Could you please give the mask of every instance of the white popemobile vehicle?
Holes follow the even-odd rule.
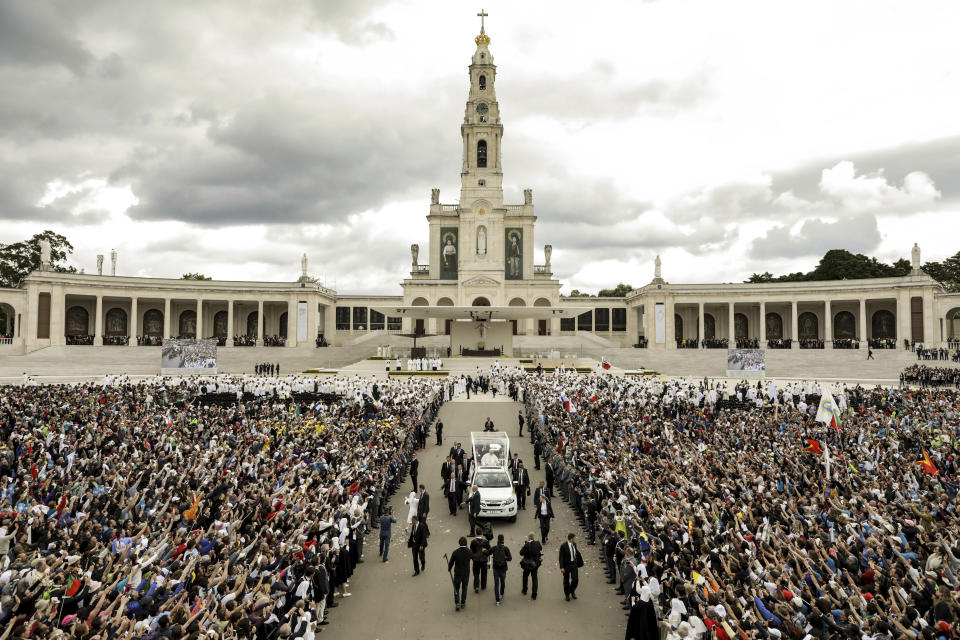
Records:
[[[503,432],[471,432],[471,442],[474,461],[471,480],[471,484],[477,486],[481,497],[481,518],[505,518],[516,519],[518,506],[515,490],[508,468],[510,456],[508,435]]]

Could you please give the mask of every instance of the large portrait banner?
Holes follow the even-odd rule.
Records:
[[[458,233],[459,229],[456,227],[441,227],[440,232],[440,242],[441,246],[440,255],[440,279],[457,279],[458,275],[458,252],[459,248],[458,241]]]
[[[523,279],[523,264],[522,260],[523,242],[523,228],[505,228],[505,279],[510,280],[519,280]]]

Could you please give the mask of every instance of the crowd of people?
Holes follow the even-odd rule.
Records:
[[[915,349],[918,360],[933,360],[946,361],[952,359],[955,361],[960,361],[960,349],[951,355],[950,351],[946,348],[925,348],[921,345],[918,345]]]
[[[790,339],[776,338],[778,339],[767,339],[767,348],[772,349],[792,349],[792,340]]]
[[[842,338],[838,339],[832,339],[832,345],[834,349],[860,349],[860,343],[859,339],[855,338]]]
[[[742,383],[731,389],[705,382],[587,377],[566,374],[525,380],[526,404],[533,437],[546,453],[548,492],[555,488],[579,515],[590,541],[598,540],[610,582],[620,591],[629,620],[626,638],[649,638],[649,617],[660,621],[667,638],[951,638],[960,632],[960,539],[955,523],[957,508],[956,462],[960,400],[956,391],[876,389]],[[839,428],[815,420],[820,398],[829,391],[836,401]],[[573,413],[556,400],[559,395],[578,400]]]
[[[928,387],[951,386],[960,387],[960,368],[954,367],[933,367],[925,365],[912,365],[904,370],[900,375],[900,380],[901,386],[908,384],[916,384],[922,387]]]
[[[0,387],[0,625],[4,638],[312,638],[348,591],[352,574],[362,560],[368,515],[400,485],[413,444],[409,434],[417,425],[431,422],[443,398],[434,384],[414,379],[382,383],[356,378],[311,379],[220,376],[187,380],[164,378],[135,383],[119,377],[96,384]]]
[[[264,363],[258,363],[254,365],[254,372],[256,375],[267,376],[278,376],[280,373],[280,366],[279,362],[273,363],[266,362]]]
[[[534,493],[531,508],[541,524],[541,541],[530,536],[518,554],[526,581],[544,559],[555,495],[571,506],[605,566],[607,578],[622,600],[627,640],[666,637],[671,640],[847,638],[933,640],[960,636],[960,537],[956,525],[960,396],[953,388],[885,389],[768,381],[736,384],[576,374],[559,368],[550,375],[497,366],[470,378],[394,380],[245,376],[131,382],[120,377],[95,385],[0,387],[0,622],[8,637],[133,638],[312,638],[348,591],[370,529],[389,529],[396,520],[383,506],[409,470],[419,491],[410,496],[408,547],[426,547],[429,506],[414,458],[441,403],[460,393],[495,390],[522,403],[520,434],[525,423],[546,480]],[[463,606],[471,563],[492,557],[495,544],[463,540],[449,561]],[[577,571],[583,561],[576,534],[555,542],[565,599],[576,599]],[[501,550],[494,561],[495,596],[501,600],[505,567],[512,556]],[[461,488],[452,508],[472,512],[477,488]],[[835,408],[826,422],[817,421],[818,408],[829,393]]]

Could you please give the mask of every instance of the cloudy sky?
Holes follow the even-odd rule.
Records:
[[[457,202],[459,186],[461,123],[480,5],[436,0],[229,0],[144,2],[128,0],[0,0],[0,242],[16,241],[48,227],[65,235],[75,244],[74,265],[94,273],[97,253],[118,249],[120,274],[168,277],[195,270],[222,279],[292,280],[298,275],[301,252],[310,255],[310,270],[343,293],[398,293],[413,242],[426,246],[429,189],[439,186],[443,203]],[[553,268],[567,291],[650,281],[654,256],[661,253],[665,278],[674,282],[741,281],[753,272],[809,270],[828,248],[844,248],[894,261],[919,242],[928,261],[960,251],[960,39],[960,2],[660,0],[594,3],[484,0],[505,134],[503,156],[507,201],[522,202],[522,188],[533,188],[539,221],[536,245],[553,244]]]

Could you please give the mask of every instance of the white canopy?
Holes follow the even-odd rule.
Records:
[[[456,306],[398,306],[396,307],[376,307],[375,310],[387,316],[396,317],[478,320],[499,320],[540,319],[575,317],[592,309],[588,307],[503,307],[481,306],[476,307]]]

